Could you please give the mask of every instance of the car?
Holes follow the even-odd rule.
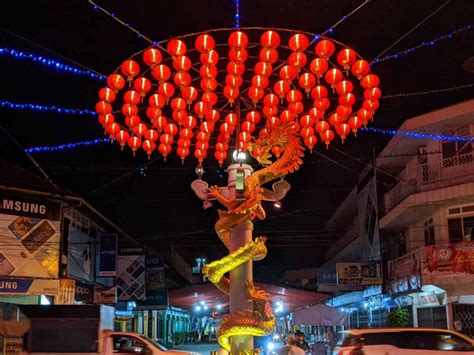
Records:
[[[474,340],[464,335],[451,330],[428,328],[371,328],[367,329],[354,329],[342,331],[343,337],[334,352],[339,355],[416,355],[457,354],[461,355],[474,354]]]

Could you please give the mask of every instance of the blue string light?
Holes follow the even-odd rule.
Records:
[[[27,153],[39,153],[56,152],[60,152],[64,151],[71,150],[83,147],[88,147],[110,142],[110,138],[101,138],[93,140],[77,142],[72,143],[68,143],[55,146],[41,146],[26,148],[24,151]]]
[[[235,13],[234,14],[234,27],[236,28],[240,28],[240,0],[234,0]]]
[[[459,142],[474,142],[474,136],[463,136],[465,137],[458,136],[448,135],[433,133],[420,133],[411,131],[397,130],[390,130],[371,127],[360,128],[364,131],[382,134],[390,136],[395,136],[399,135],[411,138],[418,139],[426,139],[446,141]]]
[[[20,51],[15,49],[9,48],[0,48],[0,55],[7,55],[19,59],[30,60],[34,62],[48,67],[57,70],[79,75],[87,76],[93,79],[105,80],[105,77],[87,70],[79,69],[75,67],[62,63],[58,61],[41,56],[38,56],[33,54]]]
[[[440,41],[447,39],[451,39],[453,35],[466,31],[470,30],[474,28],[472,24],[468,24],[470,25],[465,26],[447,34],[437,38],[428,41],[424,41],[419,44],[418,45],[390,55],[381,58],[377,58],[373,60],[371,64],[376,64],[388,60],[393,59],[397,59],[403,55],[407,55],[411,53],[420,48],[429,46],[433,46]]]
[[[86,116],[97,116],[96,112],[91,110],[83,109],[77,109],[65,108],[54,106],[47,106],[35,104],[26,103],[26,104],[13,103],[8,101],[0,101],[0,107],[9,109],[18,110],[29,110],[39,112],[53,112],[61,114],[75,115]]]

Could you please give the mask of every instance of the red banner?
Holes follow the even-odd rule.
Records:
[[[426,247],[426,253],[429,271],[432,272],[437,271],[446,272],[463,273],[474,274],[474,241],[466,241],[457,243],[442,245],[435,245]]]

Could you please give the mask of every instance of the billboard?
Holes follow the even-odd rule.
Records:
[[[57,278],[59,262],[60,228],[60,207],[59,203],[32,198],[28,196],[23,196],[0,194],[0,275],[18,277]]]
[[[421,289],[421,250],[419,249],[409,253],[397,259],[388,261],[388,267],[389,289],[390,293],[394,294],[412,291],[417,291]]]
[[[4,278],[3,276],[0,280],[0,295],[41,295],[58,296],[60,292],[60,280],[49,280],[21,278]]]
[[[382,266],[380,262],[347,262],[342,263],[337,263],[336,266],[337,276],[337,280],[338,284],[370,285],[380,285],[383,283],[382,270]]]
[[[108,277],[112,277],[117,275],[117,234],[105,234],[100,236],[99,266],[99,276]]]
[[[89,282],[94,282],[95,258],[95,247],[94,249],[95,242],[94,238],[85,233],[80,229],[70,225],[68,247],[68,257],[67,272],[69,277],[72,277]]]
[[[117,273],[117,297],[119,301],[143,300],[145,297],[145,256],[141,247],[120,247],[119,250]]]
[[[74,297],[75,301],[79,302],[92,303],[94,300],[94,286],[89,284],[86,284],[82,282],[77,281],[75,282]]]
[[[95,286],[94,289],[94,303],[101,304],[113,304],[117,303],[117,287],[115,286]]]
[[[426,253],[427,265],[428,271],[431,273],[460,274],[474,274],[474,241],[465,241],[467,242],[462,242],[443,245],[433,245],[425,248]]]

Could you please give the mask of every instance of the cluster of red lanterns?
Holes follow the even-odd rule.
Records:
[[[373,115],[378,108],[381,95],[378,76],[371,73],[369,63],[361,58],[351,48],[343,48],[338,51],[335,43],[328,39],[320,39],[314,47],[306,34],[296,33],[289,38],[288,47],[291,52],[284,62],[277,66],[279,59],[280,34],[270,29],[261,35],[258,55],[251,54],[258,59],[249,78],[248,73],[252,68],[247,68],[249,40],[243,31],[232,32],[228,38],[228,61],[225,67],[225,82],[217,82],[219,58],[214,38],[208,34],[200,34],[195,38],[194,49],[198,52],[200,65],[193,65],[186,44],[181,39],[172,39],[167,44],[166,49],[153,47],[147,49],[138,55],[123,62],[119,70],[107,77],[107,86],[99,91],[99,101],[96,106],[99,121],[112,140],[116,140],[123,147],[128,146],[134,153],[141,148],[150,156],[156,150],[166,158],[174,149],[182,161],[192,153],[200,163],[207,157],[213,135],[218,134],[212,141],[215,159],[221,164],[227,159],[230,144],[240,150],[247,150],[250,141],[259,139],[275,127],[283,123],[292,123],[309,149],[313,149],[320,138],[327,146],[338,135],[343,141],[352,131],[355,135],[359,129],[373,119]],[[123,90],[121,109],[113,110],[112,104]],[[235,103],[239,99],[246,104],[246,111],[235,112]],[[115,117],[117,110],[125,117],[122,124]],[[281,147],[274,147],[273,152],[278,157],[282,152]],[[362,94],[356,97],[356,90]]]

